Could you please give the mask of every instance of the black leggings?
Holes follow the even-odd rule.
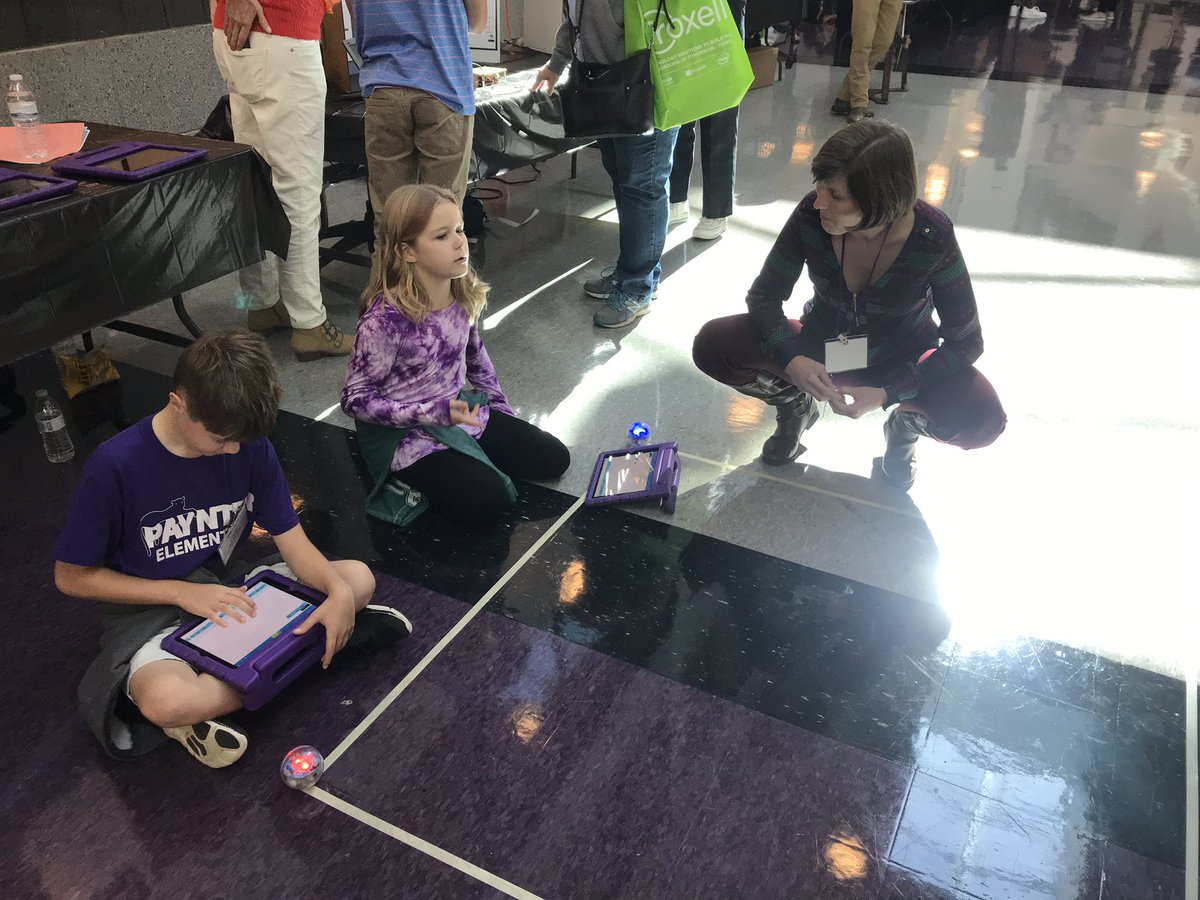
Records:
[[[470,523],[489,523],[497,520],[512,506],[502,480],[490,466],[455,450],[444,449],[423,457],[397,473],[399,479],[421,492],[428,500],[431,508],[446,516]],[[513,479],[534,480],[552,480],[563,474],[570,464],[570,453],[566,446],[554,436],[518,418],[490,409],[488,424],[478,440],[479,445],[496,467]]]

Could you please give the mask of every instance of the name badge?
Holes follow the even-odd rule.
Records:
[[[866,368],[868,364],[868,339],[867,335],[849,336],[841,335],[825,342],[825,368],[828,373],[836,373]]]
[[[227,565],[234,550],[237,546],[246,528],[249,519],[248,508],[249,504],[244,502],[240,510],[226,530],[218,552],[222,564]]]

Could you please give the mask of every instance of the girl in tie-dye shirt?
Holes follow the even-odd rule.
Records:
[[[451,192],[431,185],[409,185],[396,190],[387,201],[380,223],[377,262],[363,300],[363,308],[340,402],[345,413],[358,420],[405,430],[397,445],[390,469],[406,484],[425,495],[433,509],[462,520],[480,522],[496,521],[512,503],[496,468],[513,478],[542,480],[558,478],[570,464],[569,451],[557,438],[516,417],[501,388],[476,322],[485,304],[488,287],[473,273],[458,206]],[[457,426],[475,439],[493,465],[447,448],[421,426]],[[458,395],[472,388],[489,396],[487,403],[472,403]]]

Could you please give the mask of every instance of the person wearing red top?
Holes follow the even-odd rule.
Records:
[[[248,328],[264,334],[279,328],[292,328],[292,349],[301,361],[349,354],[354,340],[329,322],[321,293],[319,255],[320,204],[324,149],[325,76],[319,44],[321,21],[326,11],[326,0],[210,0],[215,59],[229,90],[234,140],[253,146],[271,166],[273,185],[291,223],[291,238],[286,261],[270,256],[262,263],[242,270],[241,285],[249,306]]]

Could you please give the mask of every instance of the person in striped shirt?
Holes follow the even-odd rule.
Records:
[[[366,101],[365,132],[370,200],[378,223],[389,195],[401,185],[423,183],[452,190],[461,205],[466,189],[473,133],[474,85],[468,34],[482,32],[487,26],[487,0],[355,0],[353,7],[355,37],[363,62],[360,74],[360,89]]]
[[[885,424],[886,451],[874,464],[873,476],[906,491],[915,480],[915,447],[921,435],[970,450],[990,445],[1004,429],[1007,419],[994,388],[974,366],[984,347],[971,280],[947,215],[917,197],[915,160],[908,134],[888,122],[865,120],[839,130],[825,142],[811,164],[816,188],[796,206],[747,295],[748,313],[708,321],[694,340],[693,357],[698,367],[712,378],[776,407],[778,427],[762,448],[764,464],[788,464],[805,450],[800,437],[820,416],[819,400],[838,414],[856,419],[880,407],[892,410]],[[806,264],[815,293],[798,321],[787,318],[783,310]]]

